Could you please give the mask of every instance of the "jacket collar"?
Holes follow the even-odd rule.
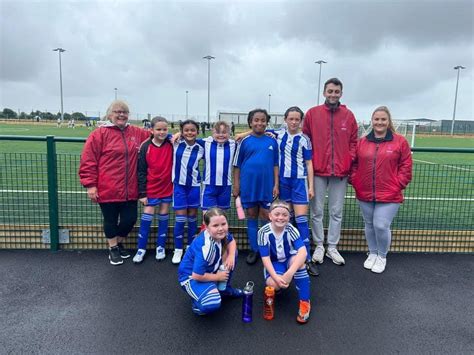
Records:
[[[393,139],[393,134],[391,130],[389,128],[385,137],[383,138],[377,138],[375,137],[373,129],[372,129],[370,133],[366,136],[367,140],[377,143],[388,141],[392,141]]]
[[[121,129],[110,121],[107,122],[107,123],[102,126],[103,127],[112,128],[116,127],[118,129],[123,130]],[[124,129],[130,125],[130,124],[131,123],[127,122],[124,128],[122,129]]]
[[[327,100],[326,100],[324,104],[323,104],[326,109],[330,111],[334,112],[339,109],[339,108],[341,105],[340,101],[335,104],[329,104]]]

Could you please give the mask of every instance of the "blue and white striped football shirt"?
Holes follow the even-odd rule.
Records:
[[[204,275],[206,273],[216,273],[221,263],[222,257],[222,245],[221,241],[217,241],[212,238],[207,230],[205,230],[198,235],[187,249],[178,269],[178,277],[180,282],[184,282],[190,278],[193,272],[200,275]],[[229,244],[233,239],[232,235],[229,233],[226,238]]]
[[[285,262],[292,256],[297,254],[299,248],[304,247],[304,243],[300,237],[299,231],[295,227],[288,223],[281,235],[277,236],[273,230],[270,222],[258,230],[258,243],[260,254],[263,257],[269,256],[272,261]]]
[[[222,144],[215,141],[211,136],[204,139],[198,139],[197,141],[204,149],[205,166],[203,183],[206,185],[221,186],[230,186],[232,183],[232,162],[236,148],[236,144],[234,140],[229,140],[225,143]]]
[[[279,146],[280,158],[279,167],[280,177],[302,179],[307,177],[307,172],[306,161],[312,159],[312,146],[309,137],[302,133],[299,133],[292,135],[284,128],[283,129],[272,131],[277,137],[277,141]]]
[[[172,176],[173,183],[185,186],[200,186],[201,178],[199,170],[199,162],[202,158],[204,153],[204,148],[200,145],[196,143],[193,145],[188,145],[184,139],[174,143],[174,154]]]

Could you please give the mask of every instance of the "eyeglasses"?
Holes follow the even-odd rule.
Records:
[[[112,111],[112,112],[118,115],[122,114],[124,115],[128,115],[129,113],[129,111],[117,110],[116,110]]]

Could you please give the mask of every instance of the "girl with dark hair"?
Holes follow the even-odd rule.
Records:
[[[284,115],[284,120],[287,128],[271,131],[276,135],[279,148],[280,157],[279,170],[279,183],[280,199],[286,201],[289,205],[295,218],[296,225],[305,244],[307,251],[307,260],[306,265],[309,273],[314,276],[320,275],[316,264],[311,262],[309,231],[308,220],[308,209],[309,199],[314,198],[313,177],[312,152],[312,146],[309,137],[301,132],[301,127],[304,117],[303,111],[298,106],[294,106],[287,109]]]
[[[202,158],[204,153],[204,148],[195,141],[200,130],[197,122],[190,120],[186,120],[180,123],[180,139],[174,142],[174,155],[172,173],[172,177],[174,185],[173,196],[173,207],[176,215],[175,219],[174,238],[175,248],[172,260],[172,264],[179,264],[183,255],[183,244],[184,229],[187,221],[188,227],[188,246],[192,241],[197,229],[197,210],[200,204],[200,191],[201,177],[199,169],[199,162]]]
[[[279,192],[278,165],[278,146],[276,140],[265,135],[265,131],[270,118],[266,110],[262,109],[256,109],[249,112],[248,117],[248,124],[252,131],[251,134],[243,139],[238,146],[234,160],[234,170],[233,193],[234,197],[240,196],[242,202],[242,206],[246,209],[247,221],[247,231],[250,243],[251,250],[247,258],[247,264],[254,264],[258,259],[258,247],[257,242],[258,220],[259,218],[265,222],[268,222],[268,210],[274,197],[278,196]]]
[[[309,273],[314,276],[320,275],[316,264],[311,262],[309,231],[308,220],[308,204],[310,199],[314,197],[313,180],[312,147],[310,140],[305,134],[301,133],[301,127],[304,117],[303,111],[298,106],[292,106],[285,111],[284,118],[285,124],[279,129],[266,131],[276,137],[279,148],[279,198],[289,203],[295,218],[295,224],[298,229],[307,249],[307,268]],[[252,132],[247,132],[238,135],[238,138],[243,138]]]

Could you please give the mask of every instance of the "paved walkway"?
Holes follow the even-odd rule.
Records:
[[[254,323],[248,324],[241,323],[241,300],[226,301],[219,312],[206,318],[192,315],[188,297],[178,286],[175,268],[169,258],[158,264],[151,255],[138,267],[129,260],[123,265],[115,267],[109,266],[105,251],[65,252],[0,250],[0,353],[109,354],[172,354],[272,353],[351,354],[414,353],[474,353],[474,259],[472,255],[390,254],[385,274],[377,275],[363,269],[364,254],[345,254],[347,266],[339,267],[327,260],[321,267],[321,277],[311,278],[314,309],[310,322],[303,326],[296,324],[297,294],[294,288],[278,296],[276,303],[276,317],[272,322],[262,319],[262,280],[261,262],[253,267],[246,266],[244,256],[240,257],[233,283],[241,287],[248,279],[256,282],[254,301]]]

